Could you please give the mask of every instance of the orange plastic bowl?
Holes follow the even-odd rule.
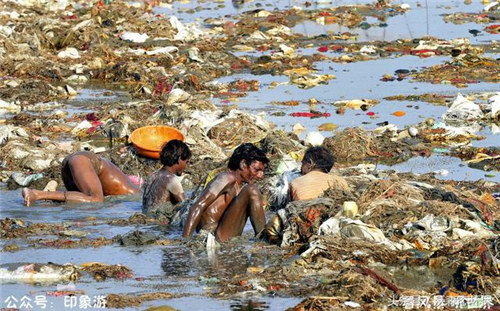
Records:
[[[130,140],[139,154],[145,157],[159,159],[161,149],[165,143],[171,140],[177,139],[178,140],[184,141],[185,137],[180,131],[172,127],[159,125],[161,126],[147,126],[139,128],[133,131],[130,137]]]

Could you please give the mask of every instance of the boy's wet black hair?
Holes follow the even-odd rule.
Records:
[[[168,166],[172,166],[178,163],[180,159],[185,160],[191,158],[191,152],[188,146],[183,142],[179,140],[171,140],[163,146],[160,155],[160,160],[163,165]]]
[[[244,143],[237,147],[234,151],[229,160],[228,164],[228,168],[232,170],[236,170],[240,168],[240,164],[241,160],[245,160],[245,163],[248,165],[255,161],[260,161],[265,165],[270,162],[264,151],[263,151],[251,143]]]
[[[307,149],[303,158],[302,163],[308,163],[312,164],[314,169],[319,169],[324,172],[327,173],[330,171],[334,164],[334,158],[330,152],[326,148],[320,146],[312,147]]]

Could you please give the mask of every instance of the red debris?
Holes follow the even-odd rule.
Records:
[[[288,114],[293,117],[330,117],[331,115],[331,114],[327,112],[323,113],[302,112],[301,112],[297,112],[293,113]]]
[[[330,49],[326,46],[322,46],[318,48],[319,53],[320,52],[324,52],[323,53],[328,51]]]

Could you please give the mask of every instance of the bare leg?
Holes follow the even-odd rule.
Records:
[[[140,188],[134,184],[132,182],[119,168],[110,161],[101,157],[102,171],[98,177],[100,180],[103,193],[105,196],[110,195],[116,195],[133,194],[140,193]]]
[[[58,191],[43,191],[25,188],[23,188],[22,191],[22,195],[24,199],[25,206],[29,206],[36,201],[41,200],[46,200],[65,201],[64,196],[64,192]]]
[[[33,203],[40,200],[49,200],[61,202],[100,202],[104,201],[91,198],[83,193],[75,191],[43,191],[34,189],[22,188],[22,197],[23,195],[25,205],[29,206]]]
[[[76,155],[69,158],[66,164],[66,167],[63,167],[63,179],[68,190],[78,190],[76,191],[43,191],[24,188],[22,192],[25,202],[28,206],[38,200],[48,200],[72,202],[103,202],[103,191],[101,183],[97,174],[90,160],[86,156]],[[71,180],[69,180],[67,175],[71,176]]]
[[[265,226],[265,214],[262,205],[262,196],[258,188],[253,185],[246,185],[236,197],[235,197],[227,208],[222,217],[216,230],[216,237],[223,242],[232,237],[241,235],[243,231],[247,218],[249,217],[256,236]]]

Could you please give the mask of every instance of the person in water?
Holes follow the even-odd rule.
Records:
[[[307,148],[302,161],[301,170],[302,176],[295,179],[290,183],[289,190],[289,201],[312,200],[323,196],[324,192],[328,189],[332,188],[338,190],[348,190],[349,186],[346,180],[342,177],[334,174],[330,172],[334,164],[334,157],[326,148],[319,146]],[[270,219],[262,233],[259,237],[268,241],[271,243],[280,244],[283,237],[284,221],[277,212]]]
[[[183,232],[183,237],[191,237],[196,229],[201,234],[213,235],[218,240],[223,242],[231,238],[242,234],[247,218],[250,218],[256,236],[266,225],[261,192],[252,182],[263,179],[265,166],[269,161],[264,152],[251,143],[245,143],[236,148],[229,160],[228,165],[229,170],[218,174],[207,186],[190,208],[187,220],[184,225]]]
[[[333,188],[343,190],[350,189],[345,179],[340,176],[330,173],[329,173],[334,164],[334,158],[326,148],[319,146],[307,148],[302,161],[301,172],[302,176],[293,180],[290,185],[290,192],[291,200],[310,200],[322,196],[326,189]]]
[[[39,200],[50,200],[62,202],[78,203],[93,202],[103,202],[104,196],[133,194],[140,193],[140,189],[115,165],[109,160],[87,151],[83,151],[70,154],[63,160],[61,172],[63,181],[67,191],[45,191],[23,188],[22,195],[24,199],[24,203],[28,206]]]
[[[188,146],[183,142],[179,140],[172,140],[164,145],[160,153],[160,161],[164,166],[150,175],[145,182],[143,196],[143,205],[142,210],[144,214],[149,214],[165,207],[166,211],[163,211],[169,215],[175,212],[173,206],[185,200],[185,195],[181,184],[178,178],[185,170],[192,154]]]

